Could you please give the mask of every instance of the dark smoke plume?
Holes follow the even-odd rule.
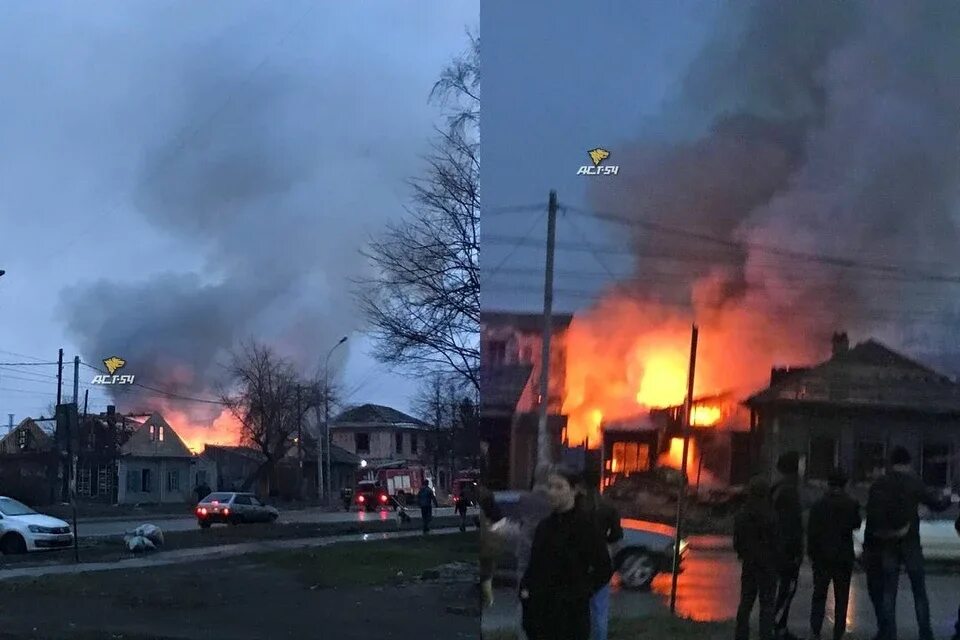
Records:
[[[732,311],[755,319],[741,328],[808,345],[809,357],[824,356],[833,330],[846,329],[859,339],[874,336],[913,353],[940,352],[957,343],[956,285],[783,258],[756,248],[765,245],[877,263],[906,265],[915,270],[960,275],[960,235],[957,224],[960,172],[960,3],[888,1],[874,2],[772,2],[730,3],[714,35],[689,70],[680,90],[657,129],[674,133],[672,144],[641,139],[616,152],[621,175],[590,191],[593,207],[629,218],[688,229],[736,243],[735,249],[645,230],[635,232],[638,281],[629,285],[650,299],[675,299],[679,293],[702,320]],[[664,253],[692,257],[685,261],[665,260]]]

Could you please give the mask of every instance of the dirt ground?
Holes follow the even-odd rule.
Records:
[[[345,544],[317,550],[273,553],[221,561],[138,570],[125,570],[4,582],[0,584],[0,639],[33,638],[67,639],[122,638],[129,640],[211,639],[238,640],[293,638],[321,638],[332,640],[388,639],[451,640],[479,637],[479,614],[475,584],[476,535],[471,533],[375,543]]]

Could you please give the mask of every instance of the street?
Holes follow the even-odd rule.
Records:
[[[197,519],[189,514],[179,518],[157,518],[152,521],[148,515],[138,519],[85,522],[81,520],[78,524],[78,532],[81,538],[88,537],[106,537],[122,535],[145,523],[157,524],[164,532],[187,531],[198,529]],[[319,509],[307,509],[282,512],[278,524],[327,523],[382,521],[398,518],[395,511],[383,511],[371,513],[357,512],[325,512]],[[451,516],[455,514],[452,506],[434,509],[434,517]],[[420,518],[419,508],[407,508],[407,513],[414,518]],[[190,513],[190,509],[185,507],[185,512]]]
[[[691,550],[685,559],[684,570],[678,582],[677,611],[681,616],[701,622],[731,621],[735,616],[739,597],[740,564],[731,550],[717,550],[713,544],[706,550],[696,547],[696,538],[691,538]],[[937,637],[951,637],[960,601],[960,571],[932,567],[928,570],[927,585],[934,631]],[[662,573],[655,580],[651,592],[624,592],[614,587],[611,609],[611,617],[648,617],[669,608],[671,575]],[[874,614],[866,592],[864,573],[856,572],[853,579],[848,616],[848,629],[856,638],[865,639],[872,638],[876,631]],[[801,571],[800,582],[791,611],[791,630],[801,637],[809,637],[809,617],[812,589],[811,571],[808,563]],[[897,616],[900,640],[909,640],[917,638],[913,601],[908,582],[903,575],[900,584]],[[484,629],[503,628],[515,613],[516,599],[512,588],[499,589],[493,609],[484,613]],[[825,630],[833,624],[831,594],[828,598]],[[753,617],[753,629],[756,634],[757,612],[755,607]]]

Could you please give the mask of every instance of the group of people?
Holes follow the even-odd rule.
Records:
[[[788,629],[789,614],[805,555],[811,559],[813,582],[810,625],[814,638],[819,638],[823,627],[828,589],[833,584],[835,621],[832,638],[839,640],[845,635],[850,586],[855,560],[853,535],[862,525],[861,506],[847,491],[848,478],[840,468],[829,475],[827,491],[810,509],[804,536],[803,502],[801,498],[798,453],[786,453],[777,462],[778,480],[772,487],[764,477],[753,478],[749,486],[747,500],[735,518],[734,547],[742,563],[740,603],[736,621],[736,640],[748,640],[751,611],[758,599],[760,640],[791,640],[796,637]],[[900,446],[892,451],[888,472],[879,474],[871,486],[867,503],[862,562],[867,578],[867,587],[876,617],[878,632],[875,640],[896,640],[896,602],[900,570],[905,567],[913,592],[920,640],[933,640],[922,550],[919,535],[919,505],[940,513],[951,505],[950,495],[929,491],[912,469],[909,452]],[[960,640],[960,610],[954,639]],[[960,535],[960,519],[955,523]]]

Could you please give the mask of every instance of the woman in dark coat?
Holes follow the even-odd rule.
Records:
[[[540,523],[535,531],[530,560],[520,584],[520,596],[523,607],[523,628],[530,640],[587,640],[590,635],[590,612],[589,605],[591,597],[606,585],[612,577],[613,569],[605,541],[592,520],[575,508],[578,479],[576,474],[568,470],[559,469],[549,474],[547,492],[553,513]]]

